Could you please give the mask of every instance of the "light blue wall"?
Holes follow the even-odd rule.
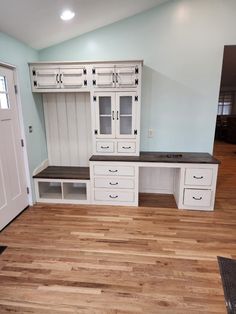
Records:
[[[212,152],[219,87],[223,53],[223,45],[228,44],[236,44],[236,21],[235,17],[236,5],[236,0],[177,0],[168,2],[149,11],[116,23],[39,52],[40,60],[95,60],[144,59],[143,92],[141,123],[141,150],[182,151],[201,151]],[[154,138],[148,139],[147,133],[148,128],[154,128]]]
[[[0,32],[0,62],[9,63],[16,66],[20,85],[20,93],[22,105],[23,117],[25,129],[27,145],[29,164],[31,174],[36,167],[44,160],[47,159],[47,153],[45,136],[45,132],[43,110],[41,96],[39,95],[33,96],[31,91],[28,62],[38,61],[38,52],[18,41]],[[28,133],[28,126],[33,125],[33,133]]]

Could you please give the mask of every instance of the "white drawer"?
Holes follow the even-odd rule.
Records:
[[[205,207],[209,207],[211,203],[212,191],[210,190],[192,189],[184,189],[184,205],[188,206]]]
[[[136,150],[136,143],[134,142],[118,142],[117,145],[117,149],[118,153],[134,153]]]
[[[120,191],[112,190],[108,191],[100,190],[96,189],[98,190],[95,190],[95,200],[99,201],[103,201],[116,202],[133,202],[134,200],[134,192],[132,191]]]
[[[134,189],[135,183],[134,184],[134,179],[130,179],[118,178],[119,177],[113,178],[109,178],[97,177],[96,179],[95,177],[94,184],[95,188],[103,188],[122,189]]]
[[[97,141],[96,144],[96,151],[100,153],[113,153],[114,151],[114,142],[109,141],[105,142]]]
[[[213,170],[212,169],[196,168],[187,168],[185,172],[185,184],[188,185],[201,185],[210,186],[212,183]]]
[[[108,175],[111,176],[134,176],[135,171],[134,167],[130,166],[122,166],[108,165],[110,166],[104,165],[97,165],[95,166],[94,167],[94,173],[95,175],[108,176]]]

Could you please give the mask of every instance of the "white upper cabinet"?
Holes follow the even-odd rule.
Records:
[[[60,80],[61,88],[65,89],[69,88],[80,88],[87,87],[87,69],[84,67],[80,67],[82,68],[76,67],[78,68],[64,69],[60,69]]]
[[[109,66],[105,65],[97,65],[92,68],[92,84],[94,88],[110,88],[115,87],[115,80],[114,71],[114,67],[113,65]]]
[[[32,88],[35,89],[46,89],[44,88],[56,89],[60,88],[59,73],[59,69],[55,68],[56,69],[38,68],[32,68],[32,74],[31,72],[32,78]]]
[[[124,139],[135,138],[137,133],[136,126],[136,115],[138,104],[137,97],[135,92],[103,92],[99,93],[94,93],[93,100],[95,112],[95,128],[94,133],[96,138],[100,138],[107,139],[111,138],[115,139],[124,138]]]
[[[125,92],[126,93],[118,92],[120,93],[116,93],[116,137],[119,138],[135,138],[137,133],[136,126],[136,121],[137,101],[137,97],[135,93],[131,93]]]
[[[59,90],[70,90],[87,89],[88,84],[87,75],[87,70],[85,66],[77,66],[65,67],[61,66],[59,67],[55,67],[48,65],[39,65],[35,66],[30,67],[32,86],[32,90],[35,92],[39,92]]]
[[[93,100],[95,112],[95,122],[96,128],[94,131],[97,139],[98,138],[115,138],[115,93],[111,93],[106,92],[99,94],[94,93]]]
[[[131,64],[123,65],[118,64],[108,65],[104,64],[104,65],[99,64],[93,66],[92,71],[92,84],[95,89],[108,88],[137,88],[140,82],[140,64]]]
[[[130,87],[134,88],[138,86],[139,82],[139,69],[138,65],[134,66],[121,66],[117,65],[115,68],[115,77],[116,87],[125,88]]]
[[[57,91],[60,92],[64,91],[67,92],[105,90],[109,91],[110,90],[114,91],[123,90],[136,90],[140,89],[141,79],[142,61],[123,61],[107,62],[87,62],[83,63],[77,62],[48,62],[30,63],[30,71],[32,87],[32,92],[53,92]]]

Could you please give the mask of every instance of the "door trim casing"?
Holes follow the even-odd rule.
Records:
[[[27,145],[25,133],[23,117],[22,104],[20,94],[20,87],[18,75],[16,66],[8,63],[6,63],[0,60],[0,66],[3,67],[13,70],[14,77],[14,81],[17,86],[18,91],[17,91],[16,95],[17,109],[18,113],[19,121],[21,136],[24,142],[24,147],[22,147],[23,151],[24,169],[25,170],[27,187],[29,188],[28,199],[29,205],[33,206],[32,188],[31,183],[31,179],[29,167],[29,162],[28,158]]]

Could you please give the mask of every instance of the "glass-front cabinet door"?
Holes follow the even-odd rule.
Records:
[[[95,106],[95,111],[96,127],[95,134],[97,138],[114,138],[115,136],[115,94],[113,93],[103,93],[99,94],[95,94],[93,99]]]
[[[115,114],[116,124],[116,137],[119,138],[134,138],[136,137],[135,132],[136,111],[135,104],[135,93],[123,92],[119,93],[116,93],[116,110]]]

